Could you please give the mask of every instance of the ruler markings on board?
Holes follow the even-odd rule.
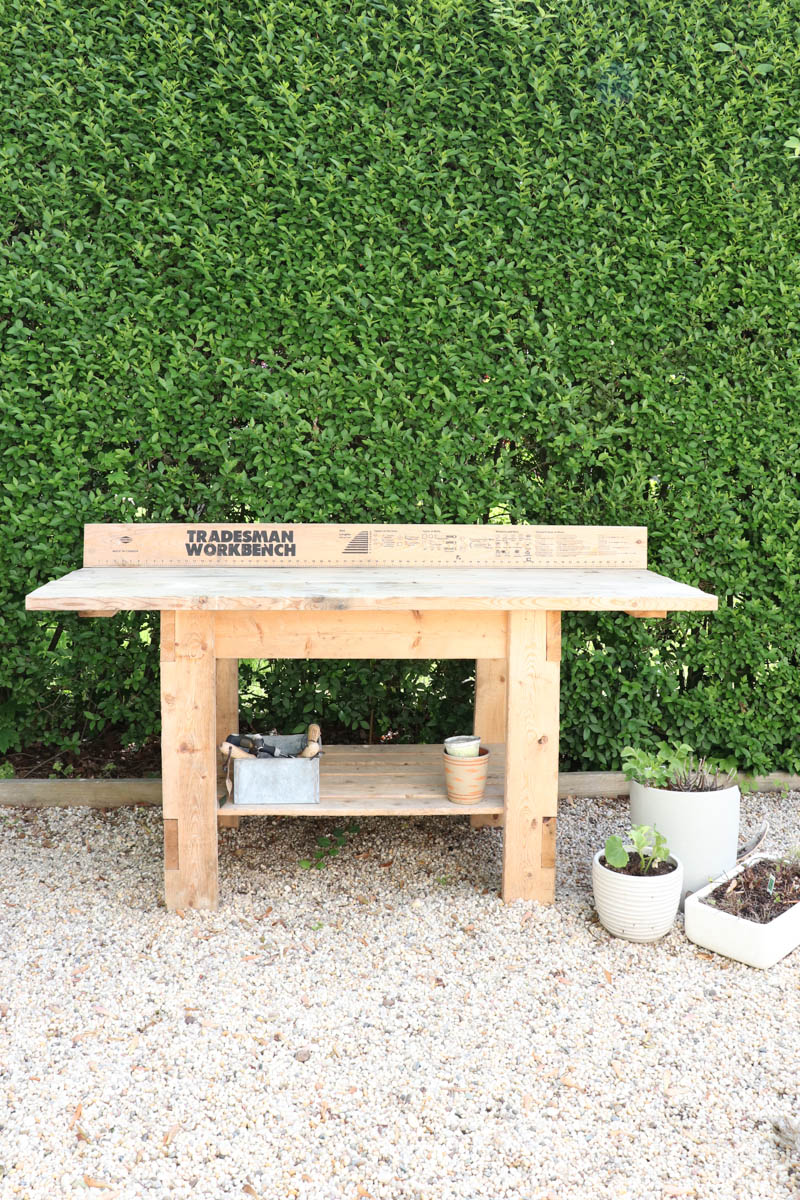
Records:
[[[508,564],[502,562],[487,564],[485,559],[460,559],[456,562],[438,563],[429,560],[413,561],[406,559],[382,559],[378,562],[360,563],[351,560],[344,562],[339,557],[327,559],[305,559],[301,564],[285,563],[273,563],[269,565],[275,569],[300,570],[304,568],[369,567],[378,570],[382,568],[402,569],[406,568],[449,569],[462,567],[501,570],[508,568]],[[194,562],[185,564],[161,558],[137,558],[120,564],[129,569],[145,568],[176,569],[183,565],[190,565],[195,569],[219,570],[223,568],[260,570],[262,566],[242,560],[228,563],[224,560]],[[536,559],[524,564],[531,569],[624,569],[619,559],[608,560],[593,558],[571,559],[567,564],[561,559]],[[624,566],[634,570],[639,565],[631,560]]]
[[[233,568],[300,567],[443,568],[646,568],[646,531],[638,528],[607,527],[487,526],[480,527],[323,525],[199,524],[86,526],[85,566]]]

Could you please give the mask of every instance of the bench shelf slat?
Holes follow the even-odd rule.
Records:
[[[320,770],[320,804],[224,805],[219,810],[222,814],[334,816],[338,817],[380,815],[441,815],[464,816],[502,813],[504,788],[504,746],[494,745],[484,799],[479,804],[466,806],[451,803],[446,796],[441,745],[369,746],[342,746],[325,747]]]

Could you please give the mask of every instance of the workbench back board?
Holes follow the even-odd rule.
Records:
[[[644,569],[647,564],[647,527],[582,526],[432,525],[210,524],[91,524],[84,527],[84,567],[454,567],[589,568]]]

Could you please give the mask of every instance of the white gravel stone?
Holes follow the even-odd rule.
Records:
[[[645,947],[610,938],[595,920],[590,887],[591,854],[627,817],[627,802],[568,799],[560,807],[557,905],[499,902],[503,834],[471,830],[466,819],[372,819],[325,870],[304,872],[297,865],[332,821],[244,817],[241,829],[220,836],[221,908],[217,913],[169,914],[163,908],[160,813],[155,809],[0,811],[0,1198],[20,1200],[260,1197],[264,1200],[587,1200],[590,1196],[637,1200],[782,1200],[799,1196],[796,1154],[774,1141],[772,1118],[799,1116],[800,952],[765,973],[702,954],[684,938],[681,919],[662,942]],[[771,851],[800,846],[800,794],[745,797],[742,836],[769,820]]]

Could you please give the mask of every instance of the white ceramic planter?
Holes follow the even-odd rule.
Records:
[[[599,863],[604,851],[598,851],[593,860],[592,879],[595,904],[601,923],[610,933],[634,942],[647,942],[654,941],[665,935],[673,925],[682,892],[683,880],[683,865],[674,855],[669,860],[676,862],[676,869],[668,874],[657,876],[629,876],[608,869]]]
[[[652,826],[665,836],[669,849],[682,861],[684,868],[684,896],[702,887],[718,875],[735,866],[739,837],[740,791],[737,785],[712,792],[682,792],[649,787],[632,780],[630,787],[631,824]]]
[[[720,910],[702,902],[718,885],[732,879],[746,867],[771,856],[762,856],[740,864],[733,870],[726,872],[696,893],[687,898],[685,908],[685,928],[687,936],[697,945],[756,968],[768,969],[800,945],[800,905],[796,905],[767,924],[760,924]]]

